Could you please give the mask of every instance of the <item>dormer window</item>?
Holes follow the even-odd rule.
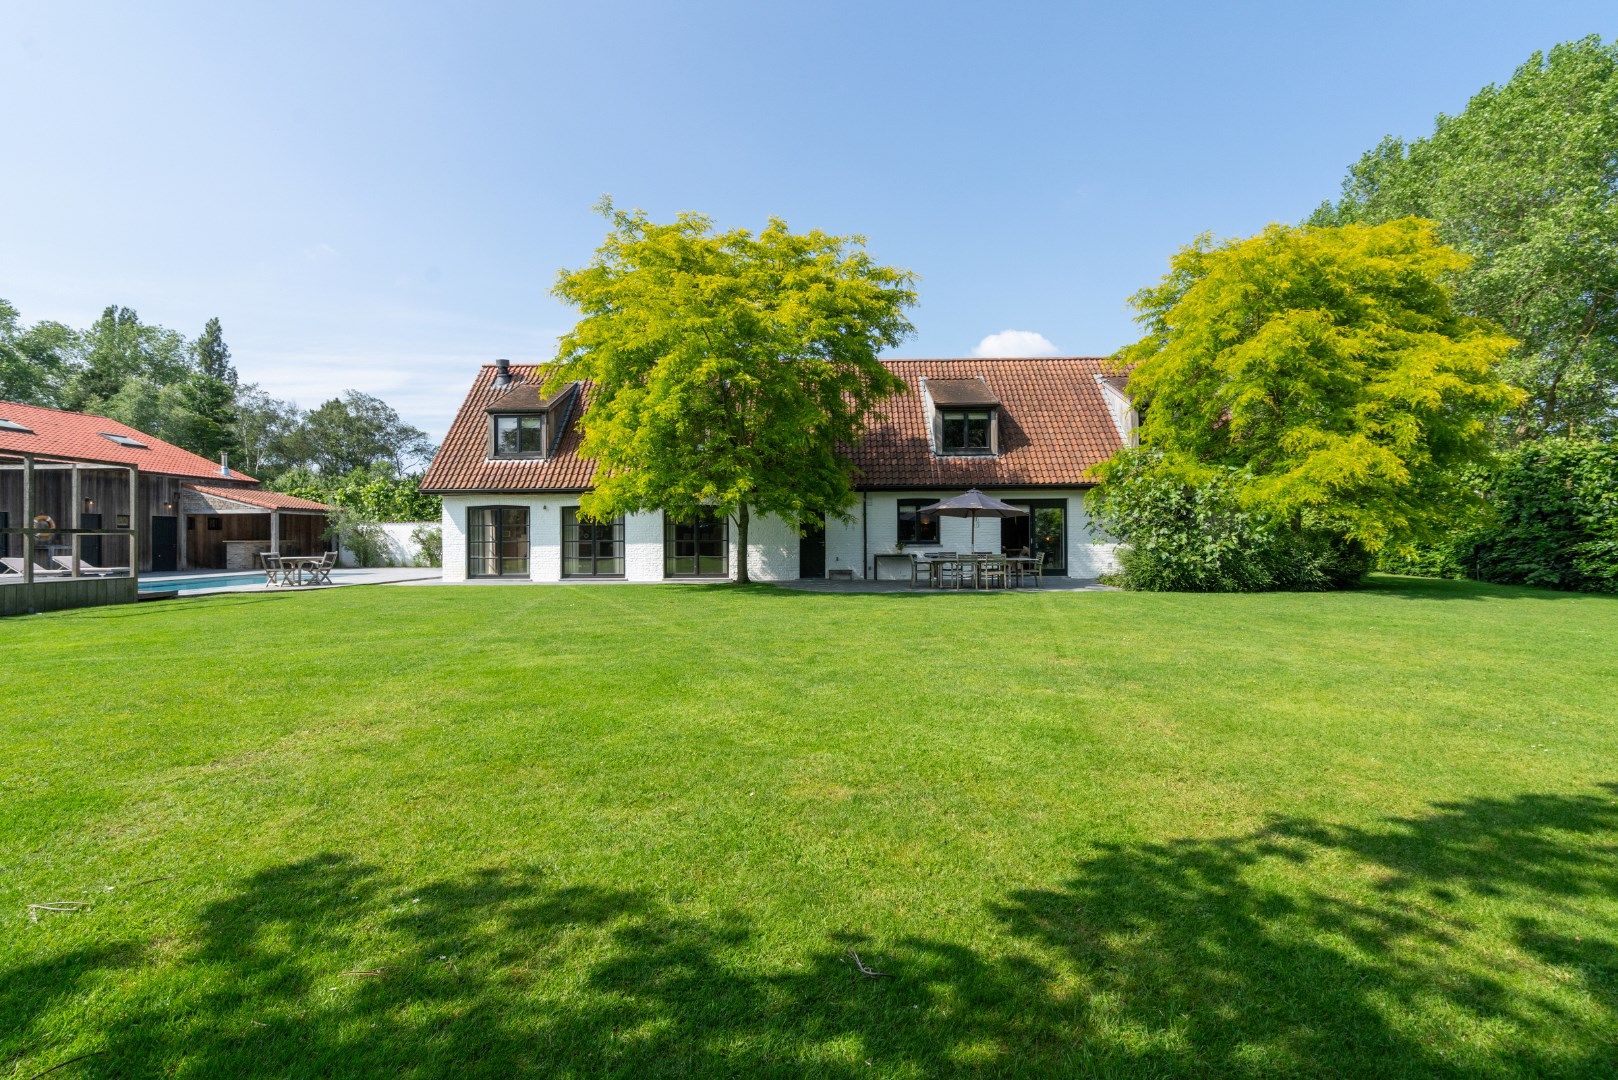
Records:
[[[999,414],[1002,407],[998,397],[982,377],[953,379],[922,379],[925,406],[929,411],[929,431],[934,447],[934,453],[940,456],[991,456],[1000,452]]]
[[[532,415],[494,415],[493,420],[493,456],[503,458],[544,457],[547,449],[545,414]]]
[[[943,454],[988,454],[992,452],[992,426],[993,414],[990,410],[972,411],[940,410],[940,449]]]
[[[510,383],[486,408],[489,418],[489,457],[497,459],[547,459],[561,441],[560,433],[566,430],[569,416],[579,388],[579,383],[569,384],[553,395],[542,396],[538,382],[518,382]]]

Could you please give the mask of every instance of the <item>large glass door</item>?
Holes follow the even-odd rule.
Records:
[[[1051,500],[1009,500],[1011,504],[1029,510],[1027,518],[1002,518],[1002,546],[1006,554],[1018,554],[1025,546],[1032,555],[1045,554],[1043,573],[1066,573],[1066,499]]]
[[[577,507],[564,507],[562,513],[563,575],[567,577],[589,576],[606,577],[622,577],[624,573],[624,517],[618,517],[606,522],[596,522],[579,518]]]
[[[529,510],[525,507],[474,507],[467,510],[468,573],[474,577],[527,577],[529,573]]]
[[[728,577],[728,519],[716,516],[710,512],[695,521],[679,522],[665,519],[665,577]]]

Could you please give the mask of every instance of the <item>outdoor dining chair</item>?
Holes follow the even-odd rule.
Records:
[[[1003,556],[989,555],[978,560],[976,570],[976,588],[994,588],[994,583],[997,579],[1001,587],[1007,587],[1007,562]]]
[[[942,583],[940,575],[945,563],[956,558],[956,553],[952,551],[924,552],[921,557],[913,562],[912,573],[912,585],[916,584],[917,570],[923,571],[926,575],[928,587],[939,587]]]
[[[331,573],[335,567],[338,556],[338,551],[326,551],[319,563],[312,566],[314,584],[332,584]]]
[[[273,587],[287,584],[287,570],[281,566],[279,553],[274,551],[267,551],[258,553],[266,575],[265,587]]]

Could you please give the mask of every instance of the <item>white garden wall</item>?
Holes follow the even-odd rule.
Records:
[[[382,523],[377,527],[382,530],[387,551],[385,561],[388,566],[415,566],[421,555],[421,548],[411,535],[423,523]],[[358,565],[352,553],[340,546],[338,564],[344,567],[353,567]],[[464,546],[462,561],[464,570]]]

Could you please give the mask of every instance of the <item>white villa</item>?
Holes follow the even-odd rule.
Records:
[[[1044,573],[1090,579],[1115,568],[1113,545],[1092,534],[1083,503],[1089,469],[1132,441],[1137,419],[1120,377],[1108,374],[1099,357],[883,361],[907,387],[878,407],[852,457],[859,495],[849,522],[834,520],[806,534],[772,516],[752,519],[746,556],[751,578],[764,581],[819,577],[910,577],[909,556],[930,550],[973,551],[968,519],[917,514],[919,508],[972,487],[1029,511],[1028,516],[977,521],[976,551],[1044,553]],[[424,480],[423,490],[443,496],[444,579],[501,578],[540,581],[611,578],[645,582],[734,578],[740,556],[725,518],[675,522],[660,512],[633,514],[604,525],[578,519],[578,497],[589,490],[595,463],[579,455],[579,419],[589,407],[589,386],[574,384],[549,397],[540,394],[544,368],[503,362],[483,366]]]

